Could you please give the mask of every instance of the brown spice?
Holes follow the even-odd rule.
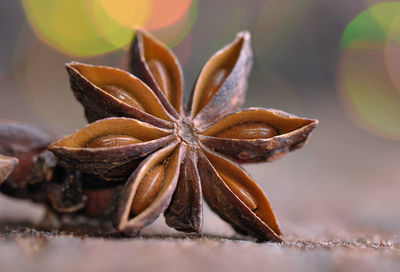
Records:
[[[187,110],[183,104],[183,81],[181,67],[172,52],[148,33],[138,30],[130,52],[130,70],[134,75],[115,68],[88,65],[74,62],[66,65],[74,95],[84,107],[86,116],[90,124],[86,127],[53,143],[48,148],[58,156],[61,165],[69,169],[78,170],[110,182],[126,181],[120,196],[115,221],[115,229],[128,235],[134,235],[164,212],[167,224],[178,230],[188,232],[200,232],[202,227],[202,197],[206,200],[211,208],[238,231],[265,241],[282,241],[281,232],[265,194],[249,175],[236,162],[251,162],[272,161],[286,153],[302,146],[318,123],[317,120],[297,117],[277,110],[259,108],[237,109],[243,104],[252,58],[249,32],[240,32],[234,41],[216,53],[206,64],[201,72],[193,89]]]
[[[82,187],[89,182],[93,183],[93,179],[82,175],[75,171],[70,171],[57,166],[57,159],[52,152],[47,150],[48,144],[56,138],[50,134],[33,126],[15,122],[3,121],[0,124],[0,152],[13,157],[4,156],[0,154],[0,191],[5,194],[14,197],[28,199],[46,204],[50,209],[60,213],[74,213],[93,203],[86,203],[88,197]],[[95,209],[85,209],[84,214],[89,215],[98,215],[97,211],[91,212]],[[103,196],[106,189],[97,186],[96,194]],[[91,190],[90,196],[92,200],[94,194]],[[95,183],[99,183],[98,179],[95,179]],[[102,201],[107,204],[106,200]]]
[[[13,172],[8,178],[6,182],[7,185],[15,189],[24,189],[29,185],[37,184],[45,180],[49,181],[52,177],[52,173],[53,169],[56,165],[56,157],[47,150],[48,144],[56,138],[53,136],[33,126],[14,122],[4,121],[0,121],[0,153],[7,156],[11,156],[17,158],[19,162],[18,165]]]

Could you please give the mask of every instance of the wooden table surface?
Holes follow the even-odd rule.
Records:
[[[18,201],[0,195],[0,271],[81,271],[90,269],[96,271],[136,271],[140,270],[151,271],[218,271],[222,269],[233,271],[345,271],[400,271],[400,145],[394,141],[387,141],[368,134],[354,126],[339,107],[332,107],[329,99],[313,104],[316,108],[308,108],[309,115],[320,119],[320,124],[312,136],[307,146],[273,163],[250,165],[245,166],[266,193],[276,214],[285,235],[285,244],[256,243],[247,237],[239,236],[206,207],[204,213],[204,234],[196,236],[181,234],[170,229],[165,225],[163,216],[143,231],[142,236],[135,238],[122,238],[112,233],[105,236],[79,233],[73,230],[61,232],[40,231],[37,226],[44,214],[44,209],[27,201]]]

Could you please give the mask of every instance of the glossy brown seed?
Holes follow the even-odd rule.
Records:
[[[164,165],[160,164],[151,169],[145,176],[138,187],[137,192],[132,203],[132,207],[131,212],[134,216],[140,213],[150,205],[154,200],[158,194],[162,184],[164,173]]]
[[[172,127],[170,115],[166,111],[157,97],[147,85],[138,78],[124,71],[115,68],[100,66],[89,65],[81,63],[74,62],[66,64],[66,68],[70,77],[70,83],[76,99],[81,103],[85,110],[85,115],[89,122],[93,122],[97,120],[109,117],[118,117],[120,116],[129,117],[161,127],[168,128]]]
[[[243,201],[246,205],[248,207],[252,210],[256,210],[258,205],[255,199],[242,183],[241,185],[240,180],[236,180],[228,174],[223,172],[218,172],[219,175],[225,183],[239,199]]]
[[[302,147],[309,137],[312,131],[318,125],[318,120],[298,117],[278,110],[258,108],[249,108],[233,112],[221,118],[215,122],[205,127],[205,129],[201,128],[199,138],[202,143],[213,150],[231,158],[237,162],[244,163],[268,161],[273,161],[280,158],[286,153]]]
[[[182,109],[183,85],[183,78],[181,66],[172,51],[165,45],[150,34],[150,33],[137,29],[134,41],[131,45],[130,52],[129,66],[131,73],[138,77],[152,89],[154,93],[160,100],[166,110],[173,116],[177,118]]]
[[[106,136],[101,136],[92,140],[88,143],[86,147],[91,148],[96,148],[115,147],[123,146],[127,145],[134,144],[142,142],[140,139],[130,136],[124,135],[104,135]]]
[[[218,137],[223,138],[240,139],[265,139],[273,137],[279,134],[277,130],[273,127],[267,124],[259,122],[246,122],[244,123],[238,124],[230,127],[222,131],[215,136]]]
[[[199,152],[199,161],[198,165],[203,195],[212,210],[213,210],[222,218],[233,226],[234,228],[242,233],[251,235],[263,241],[281,241],[280,235],[281,233],[270,205],[265,195],[259,186],[255,182],[240,166],[212,151],[204,147],[203,152]],[[238,183],[246,189],[235,188]]]
[[[172,97],[171,96],[172,92],[171,91],[171,85],[170,78],[167,71],[166,67],[159,61],[155,59],[151,59],[153,60],[149,60],[147,64],[154,78],[161,89],[161,90],[169,101],[171,101]]]
[[[169,135],[172,131],[159,128],[137,120],[128,118],[107,118],[95,122],[78,131],[55,142],[50,145],[50,149],[54,147],[83,148],[87,147],[87,144],[99,140],[106,140],[116,138],[135,141],[141,141],[145,142],[158,139],[163,137]]]
[[[122,87],[121,87],[114,85],[102,85],[101,88],[103,90],[119,100],[127,104],[143,111],[145,110],[143,108],[137,100]]]
[[[143,159],[147,155],[161,148],[177,138],[175,135],[170,135],[172,131],[155,127],[151,125],[134,119],[126,118],[107,118],[95,122],[82,129],[51,144],[49,148],[59,159],[59,164],[64,167],[80,171],[105,180],[126,180],[135,168]],[[114,145],[108,146],[108,140],[113,141],[121,145]],[[103,147],[101,148],[87,148],[89,142],[91,147]],[[137,139],[144,141],[137,143]]]
[[[140,229],[154,221],[160,214],[165,211],[169,204],[176,187],[178,179],[180,166],[185,153],[186,147],[183,142],[177,148],[179,141],[175,141],[162,149],[154,153],[143,161],[136,169],[125,184],[120,196],[115,224],[116,229],[129,235],[136,235]],[[161,185],[156,196],[148,206],[139,214],[132,216],[132,203],[135,201],[136,195],[140,194],[139,187],[150,171],[161,164],[162,166],[162,180]],[[145,187],[143,190],[148,191]],[[160,171],[156,169],[155,172]]]
[[[203,92],[200,101],[198,108],[199,112],[203,107],[207,105],[212,98],[222,85],[228,76],[230,72],[230,69],[226,68],[220,68],[213,73],[208,80],[206,84],[205,89],[209,91]]]
[[[250,34],[246,32],[241,32],[234,41],[213,55],[203,68],[198,77],[190,98],[188,112],[190,116],[193,120],[193,124],[198,127],[208,124],[218,119],[222,116],[240,107],[243,103],[247,86],[246,80],[250,70],[252,61],[252,54],[250,46]]]

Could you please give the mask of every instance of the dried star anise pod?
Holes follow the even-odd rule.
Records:
[[[277,110],[260,108],[237,109],[243,104],[252,58],[249,32],[240,32],[234,41],[216,53],[204,66],[193,89],[187,110],[183,106],[183,81],[181,67],[173,53],[148,33],[138,30],[131,46],[129,64],[132,74],[115,68],[96,66],[73,62],[66,65],[74,95],[83,105],[88,122],[94,122],[82,129],[53,143],[48,148],[58,156],[62,166],[83,172],[111,182],[127,179],[120,196],[115,223],[116,230],[134,236],[145,226],[151,223],[163,212],[169,226],[184,232],[200,232],[202,228],[202,202],[203,196],[213,211],[238,231],[265,241],[282,241],[281,232],[269,203],[262,190],[246,172],[236,163],[271,161],[280,157],[287,152],[303,146],[318,121],[294,116]]]

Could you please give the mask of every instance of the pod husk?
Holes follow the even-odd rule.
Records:
[[[166,145],[176,139],[175,135],[171,135],[171,131],[155,127],[149,124],[128,118],[107,118],[95,122],[82,129],[51,144],[49,148],[59,159],[59,164],[66,168],[77,170],[87,173],[106,180],[121,180],[127,178],[145,156]],[[84,144],[97,137],[111,134],[119,134],[135,136],[144,140],[140,143],[116,147],[98,148],[86,148]]]
[[[203,222],[202,207],[202,196],[200,178],[197,167],[197,152],[189,147],[187,147],[186,156],[182,164],[180,171],[178,183],[170,204],[164,215],[168,226],[172,227],[179,231],[188,232],[194,232],[199,233],[202,229]]]
[[[180,166],[183,159],[186,147],[183,145],[178,146],[179,141],[176,141],[156,152],[143,161],[131,176],[125,185],[119,200],[117,216],[115,222],[115,226],[117,230],[128,235],[137,235],[140,230],[145,226],[151,223],[168,207],[177,184],[180,170]],[[166,162],[164,173],[163,184],[157,196],[151,204],[139,214],[131,218],[131,209],[133,200],[141,181],[149,170],[157,165]]]
[[[286,153],[302,147],[306,142],[312,131],[318,125],[318,120],[303,118],[288,114],[279,110],[258,108],[249,108],[236,111],[225,116],[201,130],[199,138],[202,143],[211,149],[229,157],[237,162],[242,163],[261,162],[265,161],[270,162],[282,157]],[[217,137],[218,133],[229,127],[239,124],[243,122],[263,122],[273,127],[278,131],[278,135],[270,138],[260,139],[233,139]]]
[[[149,33],[143,30],[137,30],[135,36],[134,40],[131,45],[129,55],[129,68],[131,72],[145,82],[150,87],[160,100],[166,110],[176,118],[179,118],[179,113],[183,112],[182,104],[183,96],[183,76],[182,69],[179,62],[173,52],[166,47],[163,43],[158,40]],[[148,59],[155,59],[161,62],[167,70],[170,78],[173,85],[171,89],[175,92],[172,96],[173,100],[169,102],[158,85],[152,73],[149,68],[148,63]]]
[[[85,110],[85,116],[90,123],[104,118],[113,117],[129,117],[152,124],[159,127],[168,128],[172,128],[171,118],[162,105],[160,101],[148,87],[141,80],[126,72],[115,68],[100,66],[89,65],[76,62],[66,64],[66,68],[70,77],[70,83],[76,99],[81,103]],[[119,100],[101,89],[101,85],[115,85],[123,87],[131,92],[136,99],[143,107],[145,111],[134,107]]]
[[[252,54],[250,42],[250,34],[247,32],[240,32],[235,40],[222,49],[215,53],[206,64],[200,73],[192,92],[189,103],[189,115],[193,122],[198,127],[207,124],[232,111],[235,110],[243,104],[247,87],[247,80],[252,64]],[[214,72],[221,68],[227,66],[230,68],[230,73],[219,89],[214,95],[208,104],[201,109],[198,109],[202,92],[208,92],[205,88],[208,81]]]
[[[211,209],[238,231],[243,234],[250,235],[257,238],[261,241],[265,241],[282,242],[280,230],[268,201],[261,189],[242,168],[232,162],[209,150],[203,148],[204,153],[199,152],[199,159],[198,163],[203,195]],[[256,200],[258,204],[257,210],[253,211],[241,200],[233,193],[216,171],[216,167],[221,168],[233,175],[242,182]]]

